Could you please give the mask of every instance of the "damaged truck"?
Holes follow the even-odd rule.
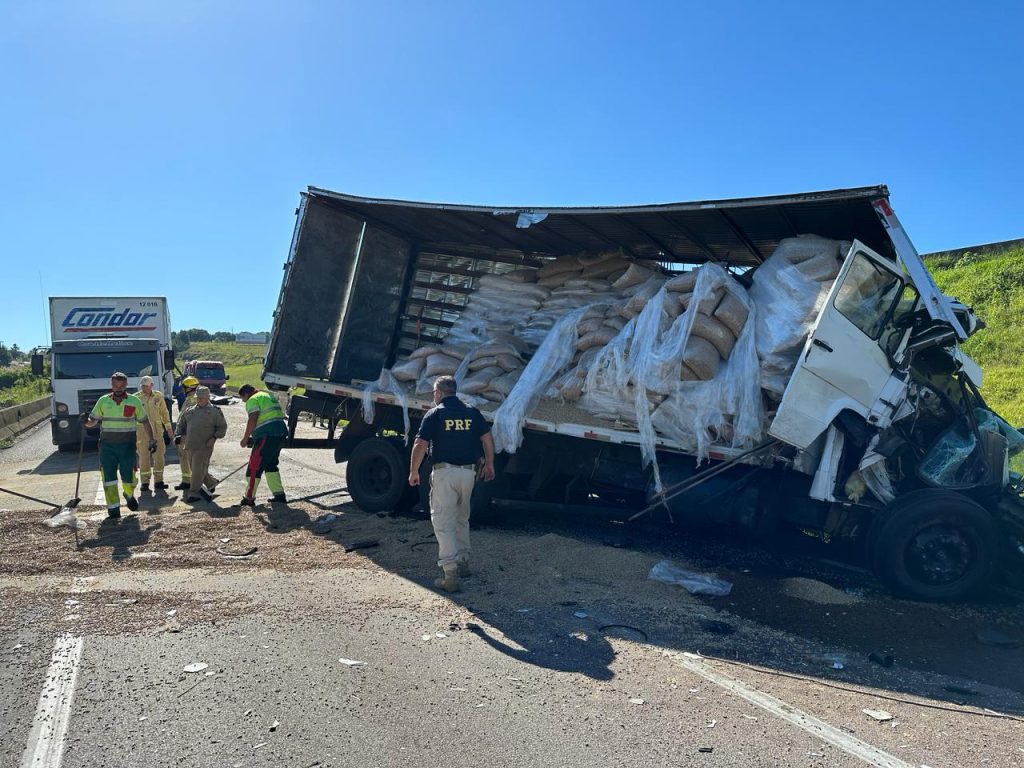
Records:
[[[302,411],[328,418],[336,462],[345,462],[349,494],[366,511],[428,505],[429,462],[418,490],[407,485],[409,449],[421,418],[432,405],[431,382],[436,375],[454,374],[461,395],[493,422],[499,477],[474,491],[474,516],[534,505],[619,508],[630,518],[657,511],[673,521],[733,526],[763,540],[787,526],[854,547],[884,583],[899,595],[930,601],[961,600],[1019,569],[1024,543],[1021,477],[1009,469],[1024,437],[989,408],[981,394],[982,372],[959,345],[984,326],[968,307],[941,293],[890,206],[888,189],[878,186],[782,196],[626,207],[500,208],[370,199],[310,188],[302,195],[262,375],[269,388],[297,392],[288,405],[291,434]]]

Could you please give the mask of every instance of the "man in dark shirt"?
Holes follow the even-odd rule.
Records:
[[[433,396],[436,406],[425,415],[412,449],[409,483],[413,486],[419,485],[419,468],[429,449],[432,462],[430,501],[432,523],[439,546],[439,564],[443,576],[435,581],[435,586],[449,593],[460,589],[460,576],[469,576],[469,534],[470,500],[477,475],[478,462],[483,458],[480,478],[486,482],[494,479],[494,445],[489,426],[478,409],[465,405],[456,395],[457,387],[454,377],[441,375],[434,383]]]

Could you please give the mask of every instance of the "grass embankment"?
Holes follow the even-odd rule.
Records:
[[[1006,251],[982,255],[969,253],[956,257],[940,257],[927,260],[928,265],[943,292],[970,305],[987,326],[963,344],[964,351],[979,363],[984,371],[983,395],[991,407],[1014,426],[1024,425],[1024,248],[1015,248]]]
[[[49,394],[49,377],[34,377],[27,366],[14,366],[0,369],[0,409],[33,401]]]
[[[224,364],[226,372],[230,377],[227,385],[236,388],[249,383],[260,388],[264,386],[260,378],[262,370],[262,361],[266,348],[262,345],[239,344],[232,342],[193,342],[177,356],[183,361],[186,355],[191,359],[220,361]],[[180,362],[179,367],[184,365]]]

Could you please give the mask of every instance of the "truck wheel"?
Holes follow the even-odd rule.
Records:
[[[926,489],[910,493],[895,500],[882,514],[869,534],[869,556],[878,577],[897,595],[930,602],[957,601],[971,596],[991,580],[997,561],[998,539],[995,521],[986,510],[961,494],[943,489]]]
[[[360,442],[351,453],[346,466],[346,479],[350,495],[357,506],[368,512],[385,511],[412,505],[418,497],[415,489],[408,485],[408,462],[400,447],[395,441],[374,437]]]

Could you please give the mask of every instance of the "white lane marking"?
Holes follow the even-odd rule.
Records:
[[[21,763],[21,768],[59,768],[62,761],[66,734],[69,722],[73,697],[84,640],[81,636],[77,636],[67,633],[57,638],[31,730]],[[74,577],[70,592],[75,595],[86,590],[93,577]],[[70,605],[65,612],[66,616],[76,609]]]
[[[95,505],[106,507],[106,504],[102,477],[102,473],[98,483],[98,484],[94,502]]]
[[[753,704],[827,742],[870,765],[880,768],[916,768],[910,764],[774,697],[754,689],[737,679],[719,672],[704,662],[702,658],[694,654],[681,654],[665,651],[666,655],[678,664]]]
[[[65,634],[58,638],[55,645],[43,690],[38,704],[33,725],[21,763],[21,768],[57,768],[61,765],[74,691],[83,645],[83,638]]]

